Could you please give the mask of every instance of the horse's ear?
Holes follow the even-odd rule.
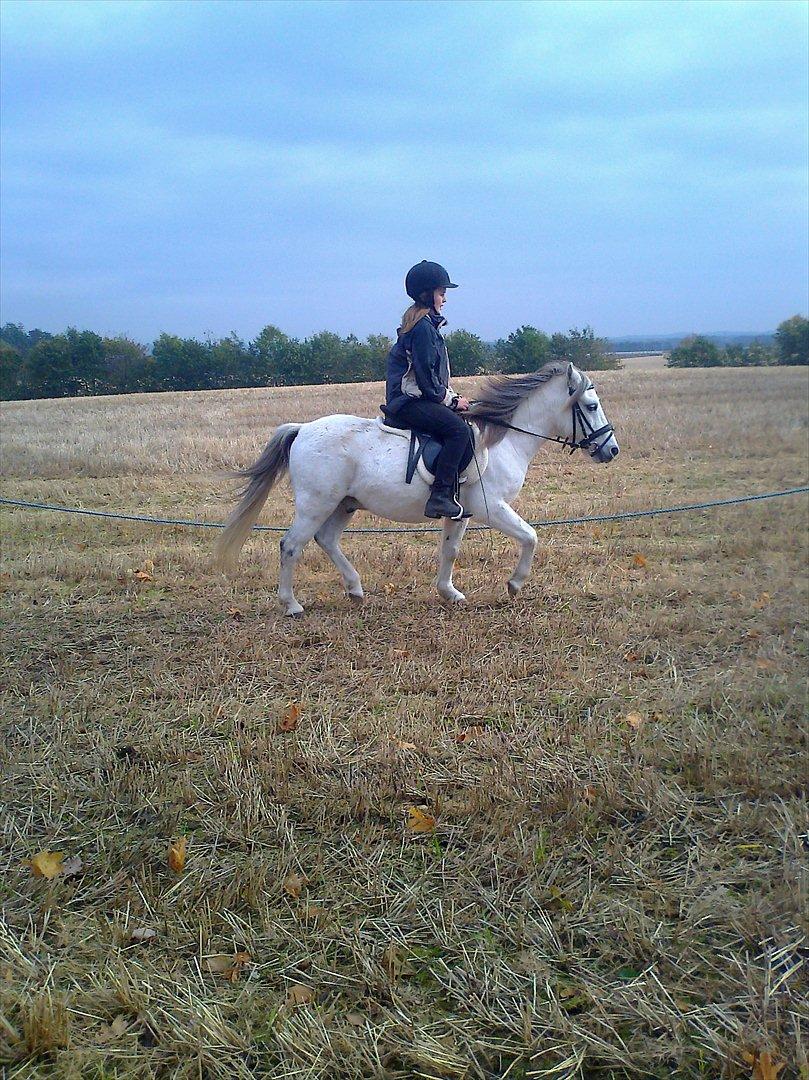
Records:
[[[574,375],[575,369],[573,363],[569,362],[567,370],[568,400],[567,405],[572,404],[574,394],[576,387],[574,384]]]

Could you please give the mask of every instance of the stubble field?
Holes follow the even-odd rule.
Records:
[[[118,523],[4,507],[0,1053],[9,1079],[477,1077],[750,1077],[773,1080],[809,1075],[807,1056],[807,746],[806,723],[807,500],[805,495],[723,509],[594,526],[542,529],[534,575],[515,602],[504,587],[517,555],[507,539],[485,532],[467,534],[454,579],[470,600],[462,609],[441,606],[433,589],[435,535],[346,536],[345,548],[364,579],[366,605],[349,606],[332,565],[314,545],[300,561],[297,592],[308,612],[292,621],[276,613],[277,535],[256,534],[231,581],[212,572],[213,531]],[[342,411],[375,414],[380,385],[209,392],[8,404],[2,407],[3,496],[161,516],[222,520],[231,504],[219,474],[252,461],[277,423]],[[648,371],[636,368],[595,377],[623,453],[609,468],[547,450],[534,461],[518,508],[528,520],[606,513],[767,491],[807,483],[807,370]],[[287,484],[274,491],[261,522],[278,525],[291,519]],[[60,874],[37,877],[30,861],[45,850],[64,856]]]

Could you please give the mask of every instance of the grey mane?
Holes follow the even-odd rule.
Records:
[[[505,437],[508,429],[497,423],[510,423],[514,413],[523,400],[553,377],[566,374],[568,364],[550,361],[537,371],[518,375],[495,375],[486,380],[481,390],[481,396],[470,408],[467,415],[479,424],[485,446],[490,447],[495,445]],[[585,387],[583,380],[577,394]]]

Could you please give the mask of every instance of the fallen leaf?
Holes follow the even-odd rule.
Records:
[[[771,600],[770,594],[766,592],[762,592],[753,604],[753,608],[757,610],[761,610],[769,604]]]
[[[417,748],[416,744],[412,742],[404,741],[397,738],[393,738],[392,741],[397,748],[401,750],[416,750]]]
[[[135,943],[144,943],[153,940],[157,935],[157,931],[152,928],[144,927],[140,928],[137,928],[130,933],[130,940]]]
[[[345,1018],[347,1022],[353,1026],[360,1027],[365,1026],[366,1019],[363,1014],[353,1011],[346,1014]]]
[[[453,739],[456,743],[461,744],[472,741],[480,737],[485,734],[486,728],[481,725],[475,725],[463,731],[453,734]]]
[[[394,661],[409,658],[411,654],[409,650],[401,648],[389,648],[388,655],[389,660]]]
[[[240,619],[244,617],[244,613],[241,609],[237,608],[231,608],[226,612],[231,618],[236,619]]]
[[[596,789],[593,785],[588,785],[582,789],[581,796],[582,800],[589,805],[593,805],[596,801],[597,793]]]
[[[629,663],[637,663],[640,658],[638,654],[633,652],[629,652],[624,655],[624,660]]]
[[[52,852],[46,850],[39,853],[30,860],[33,876],[38,877],[43,877],[51,880],[63,872],[63,864],[64,856],[62,853]]]
[[[595,525],[592,530],[592,535],[595,540],[601,540],[604,534],[603,529]]]
[[[128,1020],[126,1016],[120,1013],[113,1021],[110,1027],[111,1034],[115,1037],[119,1037],[127,1031],[128,1027]]]
[[[315,993],[311,988],[303,984],[295,984],[289,988],[287,995],[287,1003],[294,1006],[312,1003],[315,999]]]
[[[755,629],[749,629],[745,635],[746,638],[752,640],[758,640],[761,636],[761,632]]]
[[[298,727],[301,713],[301,706],[296,703],[290,703],[278,726],[279,732],[288,733],[295,731]]]
[[[778,1075],[785,1067],[784,1063],[776,1061],[771,1051],[767,1050],[760,1051],[756,1050],[751,1053],[746,1051],[742,1056],[747,1063],[752,1066],[751,1080],[778,1080]]]
[[[434,831],[436,823],[435,818],[420,807],[410,807],[408,810],[408,817],[407,826],[411,831],[419,833],[428,833]]]
[[[397,586],[392,582],[387,582],[383,587],[383,591],[386,596],[391,596],[396,592]]]
[[[630,712],[622,719],[631,727],[636,731],[639,731],[646,721],[644,716],[637,712]]]
[[[775,664],[773,660],[764,658],[757,658],[755,661],[755,667],[760,670],[771,670],[775,668]]]
[[[119,1014],[115,1018],[110,1025],[104,1025],[98,1033],[98,1039],[102,1043],[117,1039],[126,1033],[129,1027],[129,1021],[125,1015]]]
[[[289,896],[295,899],[299,898],[306,885],[306,879],[297,873],[291,873],[284,881],[282,885],[283,891]]]
[[[215,954],[204,958],[205,967],[210,973],[222,976],[232,982],[238,981],[243,969],[250,961],[250,954],[246,952],[237,952],[233,954]]]
[[[302,921],[312,923],[317,926],[325,926],[330,925],[333,921],[333,915],[330,909],[320,906],[307,906],[299,915]]]
[[[134,571],[134,578],[139,581],[153,581],[153,575],[148,571],[141,569]]]
[[[381,966],[390,979],[394,979],[403,965],[403,957],[400,950],[396,944],[392,942],[385,948],[380,961]]]
[[[187,846],[188,842],[186,837],[180,837],[171,841],[168,851],[168,863],[171,869],[177,873],[182,873],[186,864]]]
[[[640,568],[646,567],[647,561],[645,557],[641,554],[635,554],[632,561],[634,566]]]

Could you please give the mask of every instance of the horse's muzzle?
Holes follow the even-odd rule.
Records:
[[[609,463],[617,457],[620,451],[618,445],[614,440],[610,440],[609,444],[598,448],[592,456],[594,460],[600,463]]]

